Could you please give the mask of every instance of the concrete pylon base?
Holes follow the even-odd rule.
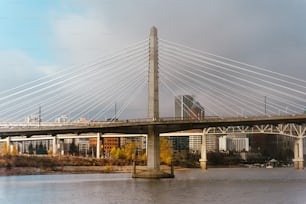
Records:
[[[204,171],[207,170],[207,161],[205,160],[201,160],[200,158],[199,162],[200,160],[200,165],[202,170]]]
[[[304,161],[302,161],[294,160],[294,168],[298,170],[303,170],[304,168]]]
[[[153,179],[170,178],[174,178],[174,175],[170,173],[164,172],[159,170],[149,169],[150,170],[146,170],[135,173],[132,174],[132,178],[138,178]]]

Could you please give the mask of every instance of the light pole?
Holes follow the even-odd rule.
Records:
[[[264,96],[264,104],[265,116],[267,115],[267,96]]]

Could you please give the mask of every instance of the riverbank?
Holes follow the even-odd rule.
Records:
[[[108,166],[59,166],[51,168],[26,167],[0,167],[0,176],[26,175],[35,175],[56,174],[83,174],[104,173],[132,173],[134,167],[130,165],[126,166],[112,166],[106,165]],[[161,170],[166,172],[170,172],[170,167],[165,165],[161,165]],[[137,171],[142,171],[146,169],[146,166],[138,166],[136,167]],[[188,170],[188,168],[175,167],[176,170]]]
[[[124,160],[113,160],[90,158],[86,158],[69,156],[65,157],[39,156],[27,156],[24,155],[20,156],[0,156],[0,176],[21,175],[31,175],[54,174],[70,174],[103,173],[132,173],[133,169],[132,163],[128,161]],[[136,166],[137,171],[142,171],[146,169],[145,161],[138,161]],[[168,172],[170,172],[170,167],[166,165],[162,165],[161,170]]]

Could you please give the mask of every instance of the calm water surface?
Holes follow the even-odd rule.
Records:
[[[56,175],[26,176],[20,176],[0,177],[0,204],[49,204],[63,203],[108,204],[126,204],[154,203],[163,204],[208,203],[217,204],[221,203],[234,204],[274,203],[281,204],[292,204],[297,203],[302,204],[306,204],[306,171],[298,171],[289,168],[271,169],[261,169],[210,169],[204,173],[199,170],[183,171],[175,171],[176,179],[171,179],[155,180],[131,179],[130,174],[118,174]]]

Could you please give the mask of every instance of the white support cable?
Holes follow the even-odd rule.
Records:
[[[271,108],[274,108],[278,110],[282,108],[277,106],[279,105],[272,104],[276,106]],[[194,68],[189,65],[185,64],[184,65],[185,68],[186,66],[190,69]],[[175,60],[177,64],[180,60],[181,59],[175,59]],[[242,88],[245,88],[240,84],[236,84]],[[227,87],[223,85],[223,84],[219,84],[222,85],[223,87]],[[236,82],[233,82],[231,81],[232,84]],[[259,98],[258,101],[260,101]],[[203,77],[202,75],[201,77]],[[270,107],[270,104],[269,105]]]
[[[254,103],[251,103],[247,100],[242,99],[244,98],[238,98],[234,95],[229,95],[227,92],[220,89],[216,87],[210,85],[206,83],[205,84],[205,91],[208,87],[210,89],[208,90],[214,91],[221,95],[226,97],[229,98],[229,102],[234,101],[241,105],[246,105],[242,103],[250,103],[248,104],[252,105],[250,109],[254,109],[256,111],[254,112],[261,113],[256,109],[252,107],[258,105]],[[204,82],[199,80],[198,80],[194,77],[185,75],[185,77],[188,77],[188,79],[195,81],[202,84]],[[214,83],[216,82],[204,76],[200,76],[201,79],[207,80],[215,84],[217,84],[218,83]],[[169,64],[170,63],[165,62],[166,64],[165,66],[168,68],[174,67]],[[171,69],[171,73],[176,72],[180,71],[176,69]],[[183,76],[184,75],[181,71],[179,74]],[[232,104],[237,107],[239,106],[234,103]],[[195,75],[194,73],[190,72],[190,74]],[[224,86],[225,89],[228,89],[228,87]],[[176,62],[178,63],[177,60]]]
[[[131,102],[140,91],[143,90],[143,89],[146,85],[146,81],[142,81],[142,84],[135,86],[134,92],[128,97],[128,100],[126,100],[125,104],[122,105],[117,114],[118,115],[112,116],[115,117],[119,118],[123,112],[127,109],[128,105],[132,104],[131,103]]]
[[[113,88],[111,94],[113,95],[106,96],[104,100],[107,101],[111,99],[111,98],[118,97],[118,91],[122,93],[123,92],[125,92],[125,88],[130,86],[128,85],[134,82],[134,80],[129,81],[131,80],[128,79],[134,79],[138,76],[137,75],[141,76],[144,74],[142,73],[136,73],[136,71],[134,75],[134,73],[131,73],[131,77],[127,77],[127,80],[121,82],[115,85],[117,86]],[[133,74],[133,78],[132,76]],[[93,103],[92,105],[94,105]]]
[[[182,83],[188,86],[186,87],[189,87],[194,90],[196,91],[200,91],[198,90],[197,90],[192,86],[193,85],[189,83],[191,82],[181,81],[183,80],[180,78],[178,78],[174,75],[171,76],[173,77],[181,80],[180,82],[184,82]],[[209,98],[214,101],[214,105],[218,105],[216,104],[220,105],[217,107],[222,107],[226,105],[224,104],[220,104],[223,103],[219,101],[212,97],[213,98]],[[200,93],[204,94],[202,95],[209,96],[207,93],[203,92]],[[170,75],[171,75],[170,73],[165,70],[164,69],[164,73],[166,73]],[[224,110],[225,112],[230,113],[228,110]],[[221,114],[218,114],[218,116],[221,116]],[[227,114],[230,115],[232,114]]]
[[[134,73],[135,72],[131,73],[130,74],[131,77],[127,77],[127,80],[119,82],[112,90],[112,95],[108,96],[104,98],[104,101],[112,101],[113,98],[117,97],[123,93],[127,92],[128,93],[126,90],[132,83],[137,82],[137,79],[142,76],[143,76],[145,72],[143,73],[138,73],[136,72]],[[85,111],[91,110],[95,110],[100,103],[97,100],[96,103],[91,103],[87,110]],[[133,79],[131,83],[130,79]],[[109,106],[111,106],[110,102],[109,104],[108,102]],[[83,114],[83,112],[80,112],[80,114]],[[108,91],[110,91],[109,89]],[[119,94],[118,92],[119,90]]]
[[[259,84],[254,83],[249,81],[243,80],[245,79],[240,79],[236,77],[238,80],[242,80],[246,83],[250,83],[255,86],[260,86],[258,87],[266,88],[274,92],[276,92],[283,95],[286,95],[286,97],[291,97],[291,96],[299,100],[300,101],[303,99],[299,98],[295,97],[297,96],[293,96],[289,94],[283,93],[278,90],[272,89],[268,87],[263,86]],[[220,79],[229,83],[233,83],[233,82],[223,77],[217,76],[219,75],[212,74],[208,72],[205,72],[205,74],[207,74],[215,77],[216,78]],[[191,60],[186,60],[186,59],[184,60],[191,64],[195,66],[208,68],[208,67],[201,64],[195,62]],[[184,56],[177,56],[167,53],[163,53],[163,55],[167,55],[171,57],[176,59],[177,60],[182,60],[182,57]],[[201,69],[199,71],[204,73]],[[270,94],[272,95],[271,92]],[[216,72],[218,72],[217,70]]]
[[[272,71],[268,69],[267,69],[252,65],[242,62],[228,58],[224,57],[200,50],[189,47],[188,46],[172,42],[167,40],[161,39],[159,37],[159,41],[168,44],[180,47],[184,49],[186,49],[202,54],[207,55],[218,58],[220,59],[229,61],[235,63],[252,68],[262,71],[272,74],[273,74],[289,79],[301,82],[306,83],[306,80],[304,80],[287,75]],[[291,83],[293,84],[297,86],[299,86],[299,84]],[[291,82],[286,81],[283,81],[284,82],[290,83]],[[282,81],[282,80],[278,78],[275,79],[277,79],[281,81]],[[160,43],[161,46],[164,43]]]
[[[109,81],[116,81],[117,77],[122,76],[127,76],[127,74],[129,74],[132,76],[134,76],[129,73],[137,73],[137,70],[133,71],[132,69],[125,69],[127,68],[133,63],[131,62],[130,64],[125,64],[120,72],[115,72],[111,77]],[[87,98],[92,98],[92,100],[94,100],[98,97],[100,97],[97,93],[101,92],[102,93],[103,91],[107,91],[106,88],[108,87],[103,87],[99,89],[98,88],[97,86],[100,86],[100,84],[97,84],[90,88],[92,88],[92,90],[94,90],[96,89],[100,91],[96,92],[95,91],[95,95],[91,97],[90,97],[90,94],[92,93],[88,92],[82,99],[83,100],[88,100]],[[80,103],[84,103],[82,100]],[[132,62],[134,63],[136,63],[137,62]],[[140,60],[142,60],[141,57]],[[108,76],[103,76],[106,77]],[[76,97],[78,96],[77,94]],[[120,79],[119,81],[121,81]]]
[[[138,78],[140,79],[137,79],[131,82],[129,82],[129,86],[127,88],[131,89],[133,92],[138,86],[139,88],[139,82],[142,83],[145,81],[142,74],[140,74]],[[131,95],[130,92],[126,91],[121,91],[121,93],[116,95],[117,100],[119,98],[127,98]],[[109,103],[108,105],[109,107],[107,107],[95,114],[92,118],[95,119],[101,114],[107,112],[110,106],[113,105]]]
[[[83,104],[80,106],[84,106],[88,109],[94,104],[93,100],[94,101],[98,102],[98,99],[101,99],[101,97],[104,101],[103,97],[104,97],[102,94],[110,90],[106,90],[110,87],[106,86],[108,87],[104,87],[101,89],[96,88],[97,91],[95,92],[94,96],[90,96],[93,94],[89,92],[86,94],[85,95],[80,102],[81,103],[75,104],[71,107],[69,107],[70,111],[76,111],[79,107],[80,105],[78,104]],[[113,78],[114,78],[113,81],[116,81],[116,77],[120,75],[125,75],[129,77],[127,78],[132,78],[132,77],[135,72],[136,75],[137,71],[138,70],[133,71],[125,70],[124,71],[120,73],[116,72],[116,73]],[[84,104],[86,100],[87,100],[88,100],[88,103],[89,104],[85,105]],[[82,111],[78,113],[83,114],[86,110],[82,110],[84,111]],[[99,102],[100,103],[104,103],[103,101],[99,101]],[[116,88],[117,86],[119,84],[116,84]],[[114,89],[111,91],[114,92]],[[92,99],[90,100],[89,101],[88,99]],[[71,110],[72,109],[74,110]]]
[[[164,85],[166,89],[170,91],[174,98],[175,97],[176,97],[177,94],[176,93],[169,85],[165,82],[166,81],[169,81],[169,79],[167,75],[163,75],[163,76],[159,78],[162,85]],[[161,91],[164,89],[160,88]],[[165,81],[164,82],[164,79],[165,78]],[[162,67],[161,65],[160,67]]]
[[[33,81],[24,84],[6,91],[0,93],[2,95],[6,94],[4,95],[6,96],[0,97],[0,101],[6,99],[6,98],[15,97],[16,95],[24,93],[33,89],[34,88],[39,87],[45,84],[47,84],[65,76],[75,74],[73,73],[78,73],[81,71],[83,71],[83,67],[85,66],[77,66],[75,67],[80,67],[76,70],[72,70],[73,67],[70,69],[74,72],[68,72],[66,70],[62,70],[53,74],[49,75]],[[100,63],[104,62],[112,60],[119,60],[115,58],[120,56],[122,56],[118,54],[116,55],[103,60],[102,62],[101,61],[90,63],[91,64],[86,67],[91,67],[95,65],[102,64]],[[19,89],[19,88],[23,88],[22,90],[20,90],[11,94],[7,94],[8,92],[13,91]],[[131,50],[124,50],[120,52],[124,52],[123,54],[131,53]],[[32,87],[24,88],[23,87],[30,84],[34,84]],[[43,80],[44,81],[38,84],[35,84],[33,83]],[[47,81],[44,80],[51,77],[54,77]],[[63,73],[65,73],[66,71],[66,74]]]
[[[82,68],[82,66],[78,65],[71,65],[67,67],[69,68],[62,68],[61,70],[48,75],[32,81],[28,82],[25,83],[11,89],[0,92],[0,95],[3,95],[1,94],[7,95],[8,92],[13,91],[14,94],[16,90],[22,88],[20,89],[25,90],[25,86],[41,81],[45,82],[46,80],[47,79],[58,75],[62,76],[66,71],[69,74],[73,73],[70,71],[75,71],[75,68],[80,67],[78,68]],[[147,46],[147,44],[143,44],[144,42],[148,42],[148,39],[137,42],[137,43],[134,44],[120,50],[112,54],[114,56],[110,57],[109,54],[107,57],[109,58],[105,59],[104,59],[101,57],[98,58],[93,60],[90,62],[87,63],[89,64],[96,63],[98,60],[100,63],[100,60],[105,61],[107,61],[118,56],[120,52],[126,52],[126,49],[134,48],[138,46],[141,45]],[[79,71],[81,70],[76,70]],[[134,45],[135,47],[133,47]],[[93,61],[95,62],[91,62]]]
[[[88,110],[95,101],[98,103],[103,104],[105,103],[102,101],[101,102],[97,99],[101,99],[103,100],[103,95],[102,97],[100,93],[99,96],[96,91],[94,96],[91,95],[93,94],[89,92],[83,94],[81,99],[78,100],[78,103],[72,103],[74,104],[70,105],[71,102],[66,104],[67,105],[63,104],[63,107],[59,108],[57,108],[59,105],[63,103],[64,102],[62,102],[55,107],[55,109],[58,112],[62,110],[62,113],[65,109],[67,112],[67,110],[69,111],[69,115],[72,115],[72,112],[78,112],[79,115],[84,116],[91,110]],[[77,94],[74,98],[80,98]],[[74,115],[74,117],[78,117],[76,116]],[[51,113],[50,113],[51,115],[53,114]]]
[[[223,74],[230,76],[235,79],[238,80],[245,82],[243,83],[248,83],[258,87],[266,89],[271,91],[276,92],[280,94],[288,96],[292,98],[294,98],[298,100],[306,100],[302,98],[292,94],[286,93],[277,89],[269,87],[270,86],[265,86],[261,84],[253,82],[249,80],[247,80],[243,78],[238,77],[234,75],[233,75],[223,72]],[[178,58],[182,58],[182,57],[189,61],[190,63],[195,64],[200,63],[202,62],[195,58],[191,58],[185,55],[179,53],[171,52],[172,54],[177,55]],[[214,65],[215,66],[219,68],[222,66]],[[220,73],[220,71],[216,70],[215,71]],[[171,55],[169,52],[167,53]],[[212,65],[211,63],[210,65]]]
[[[215,86],[214,85],[213,89],[220,90],[220,91],[222,95],[225,94],[231,97],[229,97],[230,99],[235,98],[235,95],[241,95],[240,92],[235,92],[235,94],[230,96],[230,95],[227,94],[227,92],[224,92],[217,88],[218,85],[221,86],[228,91],[233,91],[229,89],[229,87],[222,84],[218,83],[215,81],[207,77],[204,76],[206,75],[198,75],[195,73],[191,71],[194,67],[192,67],[189,65],[183,62],[183,63],[176,59],[169,59],[169,58],[164,60],[169,61],[171,61],[171,63],[175,63],[178,64],[173,66],[178,67],[187,67],[188,69],[183,71],[191,74],[195,77],[198,77],[207,81],[214,84]],[[256,96],[252,95],[253,96],[249,98],[252,100],[254,100],[253,98]],[[240,102],[241,99],[243,99],[243,96],[240,100],[240,98],[236,100]],[[161,60],[162,59],[166,56],[160,56]],[[257,102],[261,103],[262,102],[261,100],[257,100]],[[191,80],[195,80],[195,78],[190,78]],[[242,95],[248,97],[250,97],[247,95]],[[252,105],[256,105],[255,102],[254,104],[250,104]],[[207,85],[209,84],[205,84],[205,88]],[[277,107],[278,110],[281,107]],[[247,103],[250,103],[246,101],[244,101]],[[178,65],[180,66],[177,66]]]
[[[3,104],[2,103],[2,105],[3,105]]]
[[[284,86],[280,84],[272,82],[272,81],[265,80],[261,78],[246,74],[242,72],[240,71],[242,70],[237,71],[226,67],[211,63],[205,60],[196,58],[195,57],[186,55],[183,50],[181,53],[177,52],[172,49],[170,49],[166,48],[165,52],[170,52],[174,54],[177,54],[181,56],[183,55],[191,60],[196,61],[197,61],[200,63],[204,63],[204,64],[212,66],[216,68],[220,68],[220,69],[235,73],[236,74],[241,75],[247,78],[252,78],[261,82],[271,85],[288,90],[288,91],[293,92],[306,96],[306,94],[305,90],[302,91],[290,88],[291,87]],[[241,78],[231,74],[226,74],[229,76],[234,77],[237,79],[243,80]],[[233,66],[227,63],[221,63],[228,66]],[[216,71],[216,69],[212,69],[211,67],[211,70]],[[249,80],[244,80],[245,82]],[[256,74],[258,74],[257,72]]]
[[[164,78],[163,76],[161,79],[160,77],[160,82],[172,93],[174,97],[176,96],[176,92],[171,88],[170,87],[166,81],[165,82],[163,78]],[[220,115],[220,114],[215,112],[213,108],[211,110],[208,104],[206,107],[205,105],[206,109],[207,110],[211,112],[215,115]]]
[[[36,104],[34,102],[30,102],[34,105]],[[41,104],[43,102],[39,100]],[[14,114],[16,113],[15,111]],[[55,98],[56,98],[56,97],[55,96]]]
[[[28,94],[22,95],[21,97],[17,98],[13,99],[15,100],[11,100],[8,102],[2,103],[1,105],[3,106],[9,104],[18,102],[16,101],[18,100],[22,100],[29,96],[34,95],[40,93],[44,91],[44,93],[47,89],[51,88],[55,88],[58,85],[60,85],[71,80],[76,79],[78,78],[76,77],[85,77],[83,76],[87,73],[89,73],[93,70],[88,69],[90,70],[86,70],[86,72],[75,74],[77,75],[72,76],[69,78],[50,85],[48,87],[44,87],[38,90],[36,90]]]
[[[285,107],[277,107],[279,108],[275,107],[273,107],[279,111],[283,109]],[[301,110],[305,109],[304,108],[304,106],[300,106],[299,104],[295,104],[296,107],[296,105],[300,107]],[[287,102],[286,106],[289,104]],[[289,102],[291,105],[293,104]],[[282,98],[283,100],[285,99],[283,98]],[[300,93],[302,93],[301,91]],[[279,104],[278,106],[280,106]],[[300,99],[300,98],[299,97],[299,99]],[[286,109],[287,109],[288,108],[286,108]],[[286,110],[286,112],[287,112],[287,111]]]
[[[206,91],[201,88],[197,87],[195,89],[194,84],[192,84],[188,81],[186,80],[182,80],[182,78],[180,82],[182,83],[182,82],[186,85],[187,85],[195,90],[199,92],[203,95],[209,96],[207,98],[211,101],[213,101],[214,105],[217,105],[218,103],[218,107],[216,108],[224,108],[229,106],[228,103],[232,104],[232,102],[227,102],[227,106],[225,103],[222,103],[222,100],[219,99],[215,97],[215,96],[205,92]],[[229,114],[227,115],[231,115],[229,111],[228,112],[226,108],[225,111]],[[221,116],[219,113],[218,116]],[[237,112],[232,112],[235,113]],[[208,100],[207,102],[209,102]],[[235,105],[234,103],[233,105]],[[232,110],[231,108],[230,110]]]

